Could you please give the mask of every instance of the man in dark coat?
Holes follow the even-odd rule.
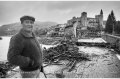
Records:
[[[20,67],[21,75],[24,78],[35,78],[39,77],[40,71],[39,69],[41,69],[42,63],[42,50],[36,38],[34,33],[33,32],[33,26],[35,19],[34,17],[30,16],[24,16],[20,18],[21,23],[22,27],[20,31],[15,35],[11,37],[8,53],[7,58],[10,63],[14,65],[16,65]]]

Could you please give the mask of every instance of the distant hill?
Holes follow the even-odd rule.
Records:
[[[21,27],[21,26],[20,22],[16,22],[18,23],[15,23],[3,25],[0,27],[0,36],[9,35],[13,35],[17,33],[18,31],[19,33],[19,31]],[[34,30],[37,29],[41,29],[48,28],[52,26],[57,25],[57,23],[55,22],[42,22],[36,21],[34,25]]]

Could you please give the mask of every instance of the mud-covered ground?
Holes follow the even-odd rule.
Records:
[[[63,61],[59,61],[60,65],[51,65],[44,67],[45,73],[48,78],[120,78],[120,60],[119,60],[114,52],[115,51],[113,51],[109,49],[92,47],[88,47],[82,46],[83,47],[79,47],[79,51],[83,51],[87,53],[91,56],[90,59],[92,61],[81,61],[76,64],[74,68],[70,71],[69,69],[70,69],[68,65],[70,61],[65,60]],[[11,72],[15,75],[9,76],[10,77],[14,78],[16,77],[20,77],[19,70],[15,69],[19,72],[16,72],[16,75],[14,71]],[[44,78],[43,72],[42,74],[41,72],[41,77]]]
[[[55,78],[59,77],[64,78],[120,78],[120,62],[119,60],[114,53],[114,52],[108,49],[96,48],[95,46],[96,50],[92,50],[94,47],[92,47],[92,48],[89,54],[91,56],[90,60],[91,58],[91,61],[82,61],[76,64],[75,68],[71,71],[69,73],[69,69],[66,65],[70,62],[66,61],[60,61],[65,65],[55,65],[47,66],[45,69],[46,75],[47,73],[47,77],[51,78]],[[88,50],[91,48],[89,47],[84,48],[87,50]],[[98,54],[98,52],[100,53],[102,54]],[[60,77],[59,75],[60,73]]]
[[[82,61],[77,62],[73,68],[71,68],[70,63],[72,61],[64,60],[59,61],[59,63],[55,64],[47,65],[49,66],[44,67],[45,75],[46,73],[47,78],[120,78],[120,61],[116,55],[116,54],[113,50],[113,49],[104,48],[100,47],[93,47],[83,46],[79,46],[79,52],[81,52],[81,51],[88,54],[90,59],[90,61],[80,60]],[[19,78],[20,76],[19,72],[19,68],[17,68],[12,71],[8,72],[10,74],[6,77],[11,78]],[[41,78],[44,78],[44,76],[42,72],[41,74]],[[95,39],[92,39],[92,43],[94,40]],[[46,65],[45,63],[44,66]]]

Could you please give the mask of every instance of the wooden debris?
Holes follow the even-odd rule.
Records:
[[[62,41],[61,44],[56,47],[52,47],[46,50],[45,49],[43,54],[44,58],[43,59],[44,63],[51,63],[51,64],[56,62],[56,63],[60,61],[61,60],[67,60],[71,61],[71,60],[76,62],[71,62],[71,64],[75,65],[72,63],[78,62],[82,60],[89,60],[88,55],[84,54],[86,53],[81,52],[81,54],[78,50],[80,49],[75,45],[75,43],[71,41]]]
[[[15,68],[15,67],[17,67],[12,65],[8,62],[4,63],[0,63],[0,78],[5,78],[7,76],[7,72]]]

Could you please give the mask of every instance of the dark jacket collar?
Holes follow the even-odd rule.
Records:
[[[21,29],[19,33],[23,35],[25,37],[32,38],[30,37],[35,37],[35,35],[32,31],[32,36],[27,33],[24,29]]]

